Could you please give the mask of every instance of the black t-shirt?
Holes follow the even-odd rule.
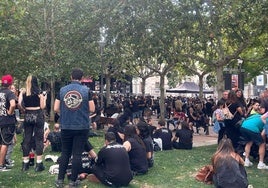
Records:
[[[143,141],[146,148],[146,153],[147,153],[151,152],[151,156],[150,160],[148,157],[147,159],[148,163],[148,167],[152,167],[154,162],[153,152],[154,153],[153,141],[151,137],[152,136],[149,136],[145,138],[144,137]]]
[[[159,128],[161,129],[157,129],[153,135],[153,138],[161,138],[162,142],[162,149],[165,150],[171,150],[172,148],[172,140],[171,142],[172,137],[172,133],[169,129],[165,128]]]
[[[184,144],[187,145],[192,145],[193,141],[193,131],[188,129],[180,129],[176,131],[176,135],[175,135],[178,139],[179,137],[179,142]]]
[[[7,88],[4,88],[0,89],[0,127],[2,127],[10,125],[15,125],[16,121],[15,115],[8,115],[7,112],[9,109],[10,105],[10,101],[12,100],[16,100],[16,97],[14,93]]]
[[[122,145],[115,142],[104,147],[100,150],[98,154],[98,158],[96,163],[97,164],[95,165],[103,170],[103,174],[105,175],[107,180],[111,182],[115,185],[128,185],[130,181],[131,181],[133,177],[130,166],[128,154],[123,145]]]
[[[131,169],[131,170],[135,172],[144,174],[145,173],[148,171],[148,165],[146,153],[146,150],[143,145],[138,142],[135,138],[130,138],[126,141],[129,141],[131,145],[131,150],[128,152]]]

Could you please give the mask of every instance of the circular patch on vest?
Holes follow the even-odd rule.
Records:
[[[82,102],[82,95],[77,91],[70,91],[66,93],[64,97],[64,102],[67,107],[67,108],[72,109],[76,109],[80,107]]]

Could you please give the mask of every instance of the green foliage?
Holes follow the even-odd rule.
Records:
[[[165,75],[179,64],[184,64],[194,70],[199,68],[204,72],[217,72],[218,90],[222,87],[223,80],[221,72],[224,66],[239,58],[244,60],[243,68],[246,69],[248,82],[259,72],[267,70],[267,16],[268,2],[264,0],[256,2],[251,0],[239,1],[226,0],[222,1],[154,0],[134,0],[130,1],[106,0],[78,0],[74,1],[66,0],[38,1],[18,0],[9,1],[3,0],[0,4],[0,48],[0,73],[12,73],[17,79],[24,80],[29,73],[35,74],[43,80],[65,81],[69,79],[69,72],[72,67],[81,67],[87,75],[97,78],[103,70],[106,74],[120,79],[122,70],[127,70],[130,75],[148,77],[148,75],[160,74]],[[99,44],[101,27],[107,28],[106,42],[103,51],[103,67],[101,63],[100,48]],[[195,71],[181,67],[179,73],[180,80],[184,74],[195,75]]]
[[[209,74],[206,79],[206,81],[209,87],[215,86],[217,84],[215,75],[213,74]]]

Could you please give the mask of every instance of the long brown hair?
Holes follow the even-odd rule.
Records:
[[[230,91],[228,95],[227,103],[229,104],[234,103],[238,101],[238,98],[235,92],[236,91]]]
[[[212,163],[214,167],[216,167],[215,169],[217,169],[217,167],[222,165],[227,161],[227,166],[229,161],[231,163],[232,160],[230,160],[235,158],[231,155],[235,153],[235,151],[233,147],[232,142],[230,139],[225,137],[224,139],[223,137],[219,144],[217,150],[212,157]]]

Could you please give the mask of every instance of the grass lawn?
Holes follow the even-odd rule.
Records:
[[[172,187],[186,188],[193,187],[191,188],[212,187],[211,185],[206,185],[195,180],[194,176],[198,169],[204,165],[210,163],[210,158],[216,149],[216,145],[211,146],[206,146],[195,148],[189,151],[183,150],[176,150],[156,152],[155,155],[155,162],[154,167],[149,170],[148,174],[134,177],[134,178],[129,186],[131,188],[174,188]],[[36,173],[33,167],[30,167],[30,170],[26,172],[22,172],[21,169],[22,153],[20,147],[21,135],[18,135],[18,140],[13,153],[13,158],[15,161],[15,165],[10,172],[0,172],[0,188],[30,188],[28,187],[37,188],[41,188],[54,187],[54,180],[56,179],[56,175],[52,175],[48,173],[49,167],[55,163],[48,161],[44,161],[46,169],[42,172]],[[257,162],[255,161],[253,167],[247,169],[249,183],[255,188],[260,188],[268,186],[268,170],[258,170],[256,167]],[[90,138],[91,142],[94,146],[97,153],[104,143],[103,136]],[[106,187],[99,184],[91,183],[84,179],[81,186],[85,188],[88,187],[101,188]],[[50,148],[48,148],[45,154],[53,154],[59,155],[59,153],[53,153],[49,152]],[[104,132],[99,132],[102,136]]]

